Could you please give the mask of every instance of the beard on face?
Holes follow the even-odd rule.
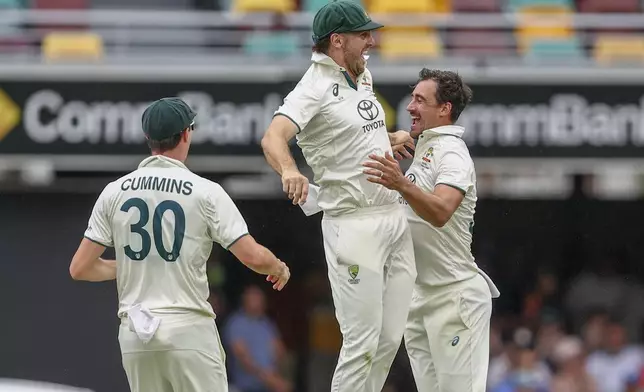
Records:
[[[365,61],[363,57],[361,52],[357,54],[353,53],[345,46],[343,46],[343,52],[348,69],[356,76],[357,76],[363,73],[365,69]]]

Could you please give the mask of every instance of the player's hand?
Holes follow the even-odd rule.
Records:
[[[279,260],[280,264],[277,271],[273,274],[267,276],[266,280],[274,284],[272,288],[276,290],[280,292],[287,283],[290,278],[290,271],[287,265]]]
[[[308,178],[301,174],[297,169],[284,171],[282,174],[282,178],[283,190],[293,202],[293,205],[297,205],[306,201],[309,189],[309,183]]]
[[[381,184],[389,189],[396,190],[400,190],[407,180],[402,171],[398,162],[387,152],[384,157],[373,154],[368,155],[374,161],[363,162],[363,166],[369,168],[362,171],[369,176],[367,180],[373,183]]]
[[[389,135],[391,146],[394,154],[394,158],[398,160],[402,160],[406,158],[413,159],[413,154],[408,151],[408,147],[411,151],[415,151],[415,142],[408,131],[399,130],[399,131],[391,133]]]

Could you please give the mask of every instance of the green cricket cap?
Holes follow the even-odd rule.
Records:
[[[193,111],[186,102],[179,98],[175,97],[170,97],[157,100],[145,109],[142,116],[142,130],[149,139],[158,141],[169,138],[181,132],[192,124],[197,113]]]
[[[374,30],[385,26],[372,21],[362,6],[355,0],[332,0],[317,11],[313,21],[313,42],[316,43],[334,33],[358,32]]]

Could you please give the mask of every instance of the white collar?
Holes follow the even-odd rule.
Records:
[[[337,64],[332,58],[327,55],[323,53],[317,52],[312,53],[311,61],[316,64],[327,65],[325,66],[330,66],[339,71],[343,72],[347,71],[345,68]],[[357,76],[359,80],[363,74]],[[366,68],[366,62],[365,64],[365,70]]]
[[[138,168],[149,167],[164,167],[168,168],[177,167],[188,170],[184,163],[178,160],[161,155],[153,155],[146,158],[139,164]]]
[[[432,137],[438,135],[450,135],[458,137],[462,137],[464,133],[464,127],[455,125],[447,125],[441,126],[435,128],[431,128],[426,130],[421,133],[421,137],[425,136]]]

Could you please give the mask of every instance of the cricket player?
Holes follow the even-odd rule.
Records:
[[[316,202],[323,212],[322,228],[328,273],[338,321],[343,338],[343,343],[332,381],[331,392],[347,391],[357,392],[382,390],[392,362],[401,343],[416,275],[411,235],[404,210],[399,204],[397,193],[369,182],[363,172],[362,162],[371,154],[393,153],[392,144],[399,145],[395,134],[388,134],[385,123],[385,113],[374,93],[372,76],[366,68],[366,54],[374,44],[372,31],[383,26],[372,21],[360,5],[350,0],[328,2],[314,16],[312,64],[278,109],[262,141],[262,146],[268,162],[281,176],[284,190],[295,205],[306,202],[309,188],[308,179],[300,173],[290,153],[288,142],[295,137],[320,189]]]
[[[214,319],[215,315],[207,299],[209,295],[206,266],[214,241],[229,250],[245,265],[258,273],[266,275],[274,289],[281,290],[290,278],[289,269],[267,249],[255,242],[235,204],[220,185],[194,174],[184,165],[190,145],[196,113],[183,101],[177,98],[165,98],[152,103],[143,113],[142,124],[152,155],[141,162],[138,169],[107,185],[95,203],[84,237],[71,263],[70,272],[73,279],[91,281],[116,280],[119,300],[118,316],[121,320],[119,340],[125,370],[132,392],[220,392],[228,390],[224,354]],[[106,247],[115,247],[116,260],[107,260],[100,258]]]
[[[485,392],[489,353],[490,320],[492,309],[492,299],[500,295],[492,281],[477,267],[471,252],[475,206],[477,201],[475,168],[466,145],[462,138],[465,129],[454,124],[471,99],[472,92],[454,72],[423,69],[407,109],[412,117],[411,136],[418,139],[413,161],[405,177],[396,160],[389,155],[371,155],[372,160],[364,164],[370,181],[399,192],[411,226],[418,274],[405,335],[405,342],[418,390],[424,392]]]

